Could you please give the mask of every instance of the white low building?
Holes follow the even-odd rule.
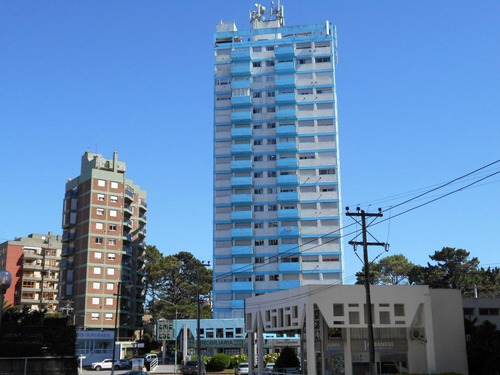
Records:
[[[248,335],[249,353],[264,353],[263,332],[298,333],[301,338],[299,354],[302,366],[302,373],[313,374],[365,374],[369,368],[369,344],[365,307],[366,289],[361,285],[308,285],[297,288],[253,297],[245,300],[245,324]],[[426,286],[380,286],[371,286],[371,298],[373,310],[374,343],[377,374],[386,374],[402,372],[415,373],[429,373],[452,372],[468,374],[461,294],[458,290],[442,289],[431,289]],[[263,373],[262,355],[257,355],[259,373]],[[255,356],[249,356],[251,363]]]

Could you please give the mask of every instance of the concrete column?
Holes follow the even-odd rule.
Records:
[[[187,357],[188,341],[187,326],[185,323],[183,326],[183,360],[185,364]]]
[[[262,317],[260,309],[259,309],[257,317],[257,347],[258,357],[257,355],[258,373],[259,375],[263,373],[264,366],[263,363],[263,355],[264,351],[263,344],[263,326]]]
[[[255,364],[255,346],[254,339],[255,335],[252,331],[247,334],[248,352],[249,373],[249,375],[253,375],[254,373],[253,368],[254,370]]]
[[[351,339],[350,330],[349,328],[345,328],[345,337],[343,337],[344,343],[344,359],[345,371],[345,375],[352,375],[353,372],[352,367],[352,360]]]
[[[316,368],[315,355],[315,350],[314,327],[314,309],[313,304],[308,302],[308,304],[306,307],[306,337],[307,359],[307,375],[313,375],[317,374]]]

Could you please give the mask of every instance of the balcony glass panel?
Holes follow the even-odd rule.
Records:
[[[233,246],[231,249],[231,251],[232,255],[236,256],[237,255],[249,255],[253,254],[252,247],[253,246]]]
[[[285,158],[283,159],[278,159],[277,162],[277,168],[280,169],[296,169],[298,166],[298,160],[295,158]]]
[[[231,147],[231,152],[235,154],[251,154],[252,152],[252,145],[250,144],[232,144]]]
[[[233,238],[248,239],[252,238],[253,234],[252,228],[234,228],[231,230],[231,234]]]
[[[281,253],[285,253],[287,252],[292,253],[296,252],[300,250],[300,246],[297,244],[281,244],[279,245],[278,246],[278,251]]]
[[[282,176],[278,176],[277,180],[277,184],[280,186],[290,185],[295,186],[293,185],[298,185],[298,176],[296,175],[284,175]]]
[[[275,65],[275,72],[278,73],[294,73],[295,71],[295,63],[292,61],[288,61],[286,62],[277,62]]]
[[[231,83],[231,88],[250,88],[251,86],[251,81],[249,80],[238,80],[234,81],[234,79]]]
[[[232,211],[231,214],[231,219],[237,221],[250,221],[253,219],[252,212],[253,211]]]
[[[282,203],[289,202],[298,202],[299,198],[299,193],[297,192],[279,192],[277,196],[277,198],[278,202]]]
[[[292,45],[288,46],[280,46],[275,48],[275,54],[276,58],[294,57],[295,53],[294,46]]]
[[[234,106],[250,106],[251,104],[251,97],[249,96],[238,96],[236,97],[232,97],[231,100],[231,104]]]
[[[237,274],[246,273],[244,274],[249,274],[253,273],[253,264],[251,263],[241,263],[239,264],[232,264],[231,267],[232,272]],[[249,284],[253,287],[252,283],[251,281],[245,282],[241,281],[239,282],[233,282],[233,286],[236,283],[236,284],[240,284],[244,286]]]
[[[250,160],[235,160],[231,161],[231,169],[236,170],[251,170],[252,168],[252,161]]]
[[[251,121],[252,117],[252,113],[249,111],[246,111],[242,112],[232,112],[231,115],[231,121],[236,122],[246,122]]]
[[[236,205],[241,204],[239,205],[247,204],[251,204],[252,202],[252,194],[232,194],[231,197],[231,203]]]
[[[231,69],[231,74],[234,76],[249,76],[251,73],[250,64],[246,64],[244,65],[240,65],[232,66]]]
[[[276,132],[277,136],[296,136],[297,134],[297,129],[296,125],[285,125],[283,126],[279,126],[276,128]]]
[[[275,96],[275,100],[277,104],[292,104],[296,102],[296,100],[295,93],[284,93],[282,94],[276,94]]]
[[[278,211],[278,219],[283,220],[297,220],[299,217],[299,210],[297,209],[283,209]]]
[[[231,308],[236,309],[243,309],[244,307],[244,300],[231,300]],[[248,289],[242,289],[245,290],[250,290]]]
[[[232,128],[231,131],[231,136],[234,138],[251,138],[252,136],[252,128],[248,127],[249,128]]]
[[[294,88],[295,88],[295,78],[293,77],[285,77],[281,78],[277,77],[275,81],[275,86],[277,89]]]
[[[231,180],[231,185],[237,187],[248,187],[252,185],[252,177],[232,177]]]
[[[300,263],[298,262],[282,262],[284,263],[279,263],[279,271],[282,272],[296,272],[300,271]]]
[[[296,120],[297,118],[296,112],[295,108],[292,108],[288,109],[280,109],[276,110],[276,118],[278,121],[287,120]]]
[[[250,59],[250,49],[244,49],[240,50],[235,50],[231,51],[231,59],[234,61],[249,61]]]
[[[279,288],[282,289],[289,289],[298,287],[302,284],[300,284],[300,280],[293,280],[289,281],[280,281],[279,284]]]
[[[277,151],[280,152],[286,153],[293,152],[297,152],[297,150],[298,150],[296,141],[280,142],[278,140],[276,147]]]

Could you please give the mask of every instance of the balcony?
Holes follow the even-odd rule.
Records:
[[[239,107],[250,106],[252,102],[251,101],[251,97],[249,96],[236,96],[238,97],[233,97],[231,98],[231,102],[232,106]]]
[[[253,236],[253,232],[252,228],[233,228],[231,231],[231,235],[233,238],[242,239],[251,239]]]
[[[132,235],[130,234],[126,234],[122,237],[124,241],[132,242]]]
[[[295,79],[292,75],[292,77],[277,77],[275,80],[275,87],[278,89],[287,89],[296,88]]]
[[[231,67],[231,75],[236,76],[250,76],[251,74],[251,70],[249,62],[248,64],[240,65],[235,65]]]
[[[291,153],[296,152],[298,151],[297,142],[295,141],[290,141],[282,142],[278,141],[276,147],[277,152],[282,153]]]
[[[248,79],[244,79],[246,80],[233,80],[231,83],[231,87],[232,89],[237,88],[250,88],[251,86],[251,81]]]
[[[234,187],[248,187],[252,186],[253,180],[252,182],[252,177],[231,177],[231,186]]]
[[[231,161],[231,169],[237,171],[248,171],[252,170],[252,161],[250,160],[235,160]]]
[[[278,264],[279,273],[280,272],[300,272],[300,263],[298,262],[282,262]]]
[[[132,220],[125,220],[124,223],[123,223],[126,230],[129,230],[133,228],[133,224]],[[127,228],[129,229],[126,229]]]
[[[251,57],[249,48],[245,49],[232,50],[230,54],[232,60],[235,61],[249,61]]]
[[[280,203],[294,203],[299,201],[299,194],[297,191],[293,191],[291,192],[278,192],[277,197],[277,201]]]
[[[280,94],[276,94],[275,97],[276,104],[280,105],[284,105],[295,104],[296,102],[296,98],[295,93],[284,93]]]
[[[278,176],[277,180],[277,184],[280,186],[297,186],[298,184],[298,176],[294,174],[292,175],[284,175]]]
[[[288,108],[286,109],[277,109],[276,112],[276,119],[277,121],[296,120],[297,118],[296,112],[295,108]]]
[[[289,281],[280,281],[279,284],[279,289],[283,290],[284,289],[290,289],[295,288],[301,286],[301,284],[300,280],[291,280]]]
[[[275,72],[279,74],[280,73],[294,73],[295,71],[295,65],[294,61],[288,61],[284,62],[276,62],[275,67]]]
[[[237,139],[248,139],[252,137],[252,128],[250,127],[246,127],[244,128],[232,128],[231,131],[231,137]]]
[[[239,256],[252,255],[253,253],[252,246],[233,246],[231,249],[231,254],[234,256],[236,256],[241,255]]]
[[[127,255],[131,256],[132,254],[132,248],[129,246],[125,246],[124,248],[123,246],[123,250]]]
[[[297,134],[297,129],[296,125],[281,125],[276,128],[276,135],[279,136],[296,136]]]
[[[281,220],[298,220],[299,218],[299,210],[297,209],[282,209],[278,211],[278,219]]]
[[[134,211],[132,206],[129,204],[124,204],[124,212],[129,214],[133,214]]]
[[[282,237],[299,237],[300,233],[299,228],[298,226],[282,226],[284,227],[279,227],[278,232],[279,236]]]
[[[231,197],[231,203],[234,205],[248,205],[252,203],[252,194],[232,194]]]
[[[250,282],[232,282],[232,291],[249,291],[253,290],[253,282],[249,281]],[[236,264],[232,266],[238,266],[240,265]],[[250,270],[251,272],[251,267]],[[234,271],[237,272],[239,271]]]
[[[283,158],[277,160],[277,164],[276,164],[278,169],[297,169],[298,167],[298,160],[295,158]]]
[[[232,309],[243,309],[245,307],[244,304],[244,300],[230,300],[231,304],[230,304]],[[245,290],[247,290],[246,288]]]
[[[139,217],[139,221],[146,222],[147,220],[147,219],[146,215],[140,215]]]
[[[232,211],[231,214],[231,219],[235,221],[251,221],[253,218],[252,211]]]
[[[300,247],[299,244],[280,244],[279,246],[278,244],[278,249],[279,253],[288,253],[294,253],[300,251]]]
[[[231,147],[231,153],[236,154],[243,155],[252,153],[252,146],[249,142],[248,144],[232,144]]]
[[[232,112],[230,117],[232,122],[238,123],[249,122],[252,120],[252,112],[250,111],[243,111],[241,112]]]
[[[288,46],[279,46],[275,48],[275,57],[278,58],[292,58],[295,56],[295,52],[293,44]]]

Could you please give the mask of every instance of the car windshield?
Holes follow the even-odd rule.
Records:
[[[196,366],[197,364],[197,362],[195,361],[188,361],[187,360],[186,365],[191,366]]]

